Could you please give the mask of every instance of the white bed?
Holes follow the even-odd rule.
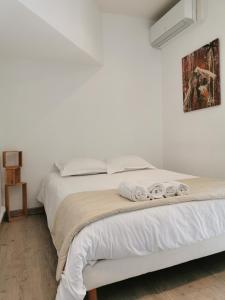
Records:
[[[70,248],[65,269],[58,287],[56,300],[82,300],[87,290],[91,290],[104,285],[174,265],[225,250],[225,199],[199,202],[190,202],[167,206],[156,207],[118,215],[101,220],[91,224],[84,228],[73,241]],[[85,176],[62,177],[57,173],[52,173],[45,179],[37,199],[44,204],[47,216],[49,229],[51,230],[57,208],[66,196],[72,193],[117,188],[119,183],[124,180],[144,180],[157,181],[176,180],[193,177],[193,176],[171,172],[165,170],[154,169],[150,170],[143,170],[113,174],[113,175],[104,174]]]

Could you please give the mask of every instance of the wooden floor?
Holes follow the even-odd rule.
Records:
[[[46,221],[44,215],[36,215],[10,224],[6,223],[0,224],[0,300],[53,300],[55,297],[57,285],[55,281],[56,253],[51,241],[49,233],[46,225]],[[156,272],[104,287],[98,290],[99,300],[188,300],[225,300],[225,252],[213,256],[188,263],[165,270]]]

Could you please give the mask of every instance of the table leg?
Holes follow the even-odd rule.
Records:
[[[5,202],[6,210],[9,223],[11,220],[10,211],[9,196],[9,186],[5,185]]]
[[[23,207],[23,213],[26,217],[27,213],[27,185],[28,184],[24,183],[22,185],[22,191]]]

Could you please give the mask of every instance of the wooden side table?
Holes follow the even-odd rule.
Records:
[[[5,184],[5,200],[6,210],[8,218],[8,221],[11,222],[22,217],[27,216],[27,183],[23,182],[19,182],[21,183],[13,184]],[[20,186],[22,189],[22,208],[21,213],[20,213],[15,216],[11,216],[10,207],[10,202],[9,193],[10,187],[14,187],[12,186]]]

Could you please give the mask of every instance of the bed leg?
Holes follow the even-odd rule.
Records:
[[[97,289],[93,289],[93,290],[88,291],[88,300],[97,300]]]

